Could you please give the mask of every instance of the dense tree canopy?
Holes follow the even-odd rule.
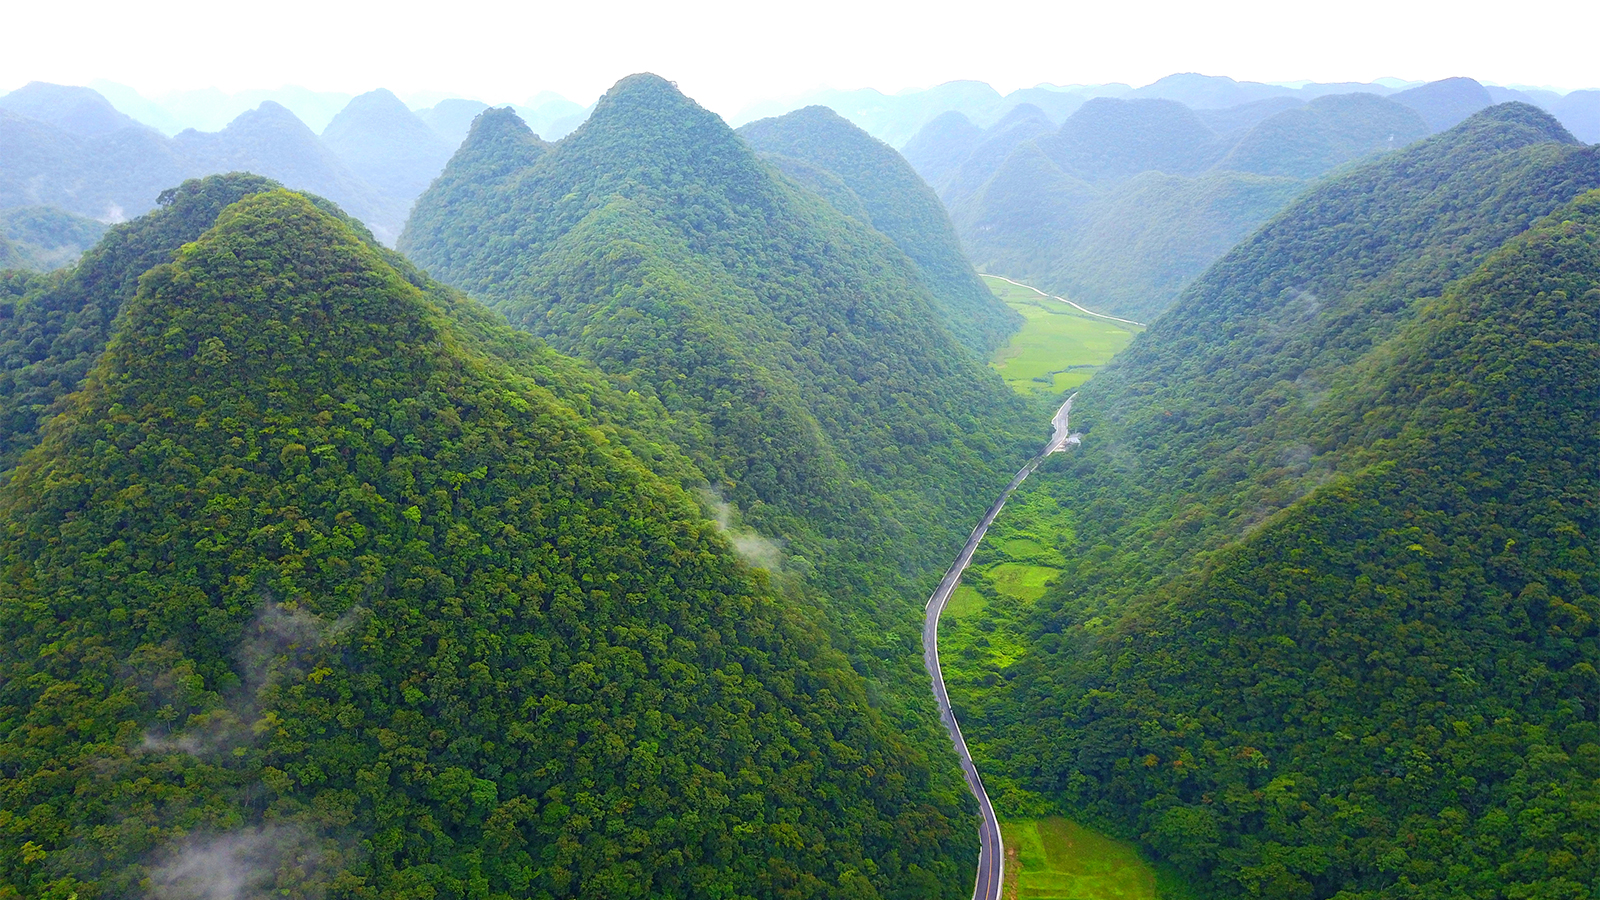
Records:
[[[998,300],[982,283],[962,253],[958,239],[939,200],[900,154],[826,107],[812,106],[775,118],[762,120],[743,126],[738,133],[756,149],[780,160],[801,160],[836,176],[866,214],[865,221],[890,238],[917,266],[947,330],[981,355],[1003,343],[1020,324],[1020,317]],[[839,192],[819,191],[848,215],[852,215],[848,199],[843,205],[833,199]],[[815,179],[802,177],[806,183],[815,187]]]
[[[141,253],[148,264],[131,298],[110,291],[78,306],[120,305],[103,351],[0,491],[0,793],[0,896],[168,896],[198,889],[195,879],[223,871],[253,891],[342,897],[955,896],[972,852],[952,822],[959,796],[933,789],[926,762],[871,710],[861,681],[797,605],[778,599],[767,577],[746,567],[684,489],[648,469],[630,444],[661,456],[650,467],[687,478],[693,467],[658,436],[628,436],[614,420],[644,401],[619,397],[584,367],[514,333],[402,265],[338,215],[298,195],[237,178],[187,184],[152,221],[116,230],[90,262],[117,287]],[[193,238],[184,233],[231,193],[244,193]]]
[[[929,741],[939,741],[916,651],[921,602],[970,525],[1045,430],[992,372],[952,338],[915,263],[883,234],[773,171],[722,121],[655,76],[634,76],[617,84],[579,130],[553,146],[540,143],[508,112],[486,112],[436,185],[420,199],[400,247],[436,276],[488,300],[512,322],[611,373],[621,388],[657,398],[675,421],[675,438],[747,524],[782,546],[785,569],[820,589],[860,665],[886,680],[885,694],[918,709]]]
[[[1069,556],[1062,578],[1023,627],[1031,651],[992,682],[961,695],[968,734],[996,771],[1151,847],[1223,896],[1340,897],[1585,897],[1600,876],[1599,749],[1594,673],[1600,659],[1597,505],[1600,451],[1600,193],[1600,152],[1574,143],[1554,120],[1530,106],[1506,105],[1314,190],[1216,265],[1078,397],[1074,419],[1087,429],[1081,450],[1042,469],[1032,486],[1060,501]]]

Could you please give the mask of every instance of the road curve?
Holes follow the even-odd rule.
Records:
[[[983,277],[992,277],[1017,287],[1025,288],[1033,291],[1046,298],[1061,301],[1090,316],[1142,327],[1147,327],[1146,323],[1139,323],[1133,320],[1096,312],[1066,298],[1049,294],[1035,287],[998,275],[987,274]]]
[[[923,634],[924,660],[941,718],[955,746],[967,785],[980,804],[980,858],[973,896],[974,900],[1000,900],[1004,873],[1004,854],[998,822],[951,708],[939,663],[937,636],[939,618],[979,544],[1013,492],[1046,457],[1065,448],[1076,436],[1070,434],[1068,418],[1075,394],[1067,398],[1052,420],[1054,433],[1043,451],[1019,470],[973,531],[954,563],[948,570],[926,605]]]

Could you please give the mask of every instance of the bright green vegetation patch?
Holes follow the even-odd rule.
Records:
[[[971,584],[963,584],[958,586],[946,604],[942,616],[947,619],[958,618],[972,615],[981,611],[985,604],[985,598]]]
[[[1023,627],[1034,607],[1067,564],[1066,549],[1076,539],[1064,507],[1054,496],[1030,479],[1015,493],[986,536],[964,578],[947,605],[940,624],[941,666],[958,714],[965,705],[978,700],[983,689],[997,684],[1002,670],[1025,654],[1029,639]],[[1004,810],[1004,794],[991,790],[991,795]]]
[[[1059,570],[1051,567],[1010,562],[1006,562],[991,567],[986,574],[999,592],[1006,597],[1030,601],[1036,600],[1043,596],[1048,583],[1059,574]]]
[[[1023,394],[1057,393],[1077,388],[1128,343],[1143,328],[1085,314],[1066,303],[1024,286],[1015,285],[997,277],[985,275],[983,280],[997,296],[1025,318],[1024,325],[991,357],[991,364],[1013,390]]]
[[[1006,851],[1005,898],[1020,900],[1161,900],[1188,895],[1181,886],[1142,857],[1133,845],[1118,841],[1060,817],[1002,821],[1002,834]]]

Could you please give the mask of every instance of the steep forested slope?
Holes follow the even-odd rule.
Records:
[[[1003,304],[984,286],[964,256],[947,215],[936,196],[898,153],[825,107],[813,106],[773,119],[765,119],[744,126],[737,132],[759,151],[779,157],[798,159],[835,174],[858,199],[868,216],[867,222],[890,238],[918,266],[949,332],[982,355],[1002,343],[1020,323],[1020,317]]]
[[[209,228],[223,208],[245,197],[277,185],[255,175],[230,175],[189,182],[163,195],[161,208],[150,215],[114,228],[75,268],[52,279],[40,279],[7,297],[0,313],[0,471],[10,470],[21,452],[33,446],[56,401],[77,388],[108,342],[112,325],[123,304],[135,294],[139,277],[155,266],[170,261],[172,254]]]
[[[935,185],[948,173],[953,172],[984,139],[984,130],[975,125],[962,113],[953,110],[942,114],[925,125],[901,150],[902,155],[928,184]]]
[[[1078,397],[1073,418],[1087,429],[1081,449],[1042,470],[1034,487],[1060,499],[1071,563],[1022,630],[1032,650],[986,689],[966,692],[963,725],[994,769],[1150,846],[1225,896],[1581,896],[1600,874],[1596,793],[1600,742],[1592,700],[1600,654],[1596,516],[1600,358],[1600,193],[1600,152],[1578,145],[1544,112],[1510,103],[1313,190],[1217,264]]]
[[[291,897],[676,896],[955,896],[972,853],[950,821],[956,801],[929,788],[927,767],[871,711],[859,679],[796,608],[747,567],[681,488],[646,469],[625,445],[653,440],[584,417],[610,389],[398,263],[340,216],[288,191],[257,192],[223,209],[197,239],[162,251],[241,180],[189,184],[148,229],[118,228],[97,257],[123,285],[139,251],[150,260],[97,362],[0,493],[0,896],[214,896],[218,890]]]
[[[1488,91],[1479,83],[1471,78],[1455,77],[1433,82],[1391,95],[1394,101],[1413,109],[1423,116],[1432,130],[1437,131],[1452,127],[1477,111],[1491,105],[1493,101]]]
[[[1403,147],[1427,135],[1431,129],[1420,116],[1403,105],[1369,94],[1346,94],[1319,98],[1302,107],[1283,111],[1254,125],[1216,166],[1220,169],[1305,179],[1313,178],[1350,161],[1374,154]]]
[[[982,508],[995,478],[1032,443],[1024,411],[1000,381],[951,339],[913,262],[875,230],[777,178],[725,124],[652,75],[619,82],[580,130],[546,151],[503,113],[493,131],[481,121],[436,187],[420,200],[401,247],[437,276],[489,299],[515,323],[615,374],[625,386],[654,394],[692,428],[687,448],[753,527],[788,541],[793,553],[817,564],[829,591],[873,598],[900,618],[961,527],[958,512]]]
[[[1035,140],[1044,153],[1063,170],[1090,182],[1115,181],[1153,170],[1174,174],[1194,174],[1208,167],[1226,149],[1191,109],[1176,101],[1156,99],[1132,100],[1097,98],[1086,103],[1054,133]]]
[[[1018,147],[1028,144],[1036,138],[1056,130],[1054,123],[1036,106],[1024,104],[1015,108],[1002,119],[983,133],[982,137],[957,165],[940,178],[928,178],[943,200],[951,209],[959,209],[976,193],[980,191],[1011,157]]]
[[[16,267],[45,271],[71,264],[98,241],[108,228],[103,222],[72,214],[58,208],[35,206],[0,210],[0,237],[15,247],[16,259],[10,263],[0,263],[0,268]]]

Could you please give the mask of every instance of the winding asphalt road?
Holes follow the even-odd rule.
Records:
[[[1004,873],[1004,854],[998,822],[950,706],[939,662],[937,636],[939,617],[983,538],[1013,492],[1037,467],[1046,457],[1076,442],[1076,436],[1070,434],[1068,418],[1075,394],[1068,397],[1053,418],[1054,434],[1044,449],[1017,473],[971,534],[962,550],[927,603],[923,633],[924,659],[940,714],[956,749],[967,784],[979,803],[982,820],[980,826],[980,858],[973,896],[974,900],[1000,900]]]

